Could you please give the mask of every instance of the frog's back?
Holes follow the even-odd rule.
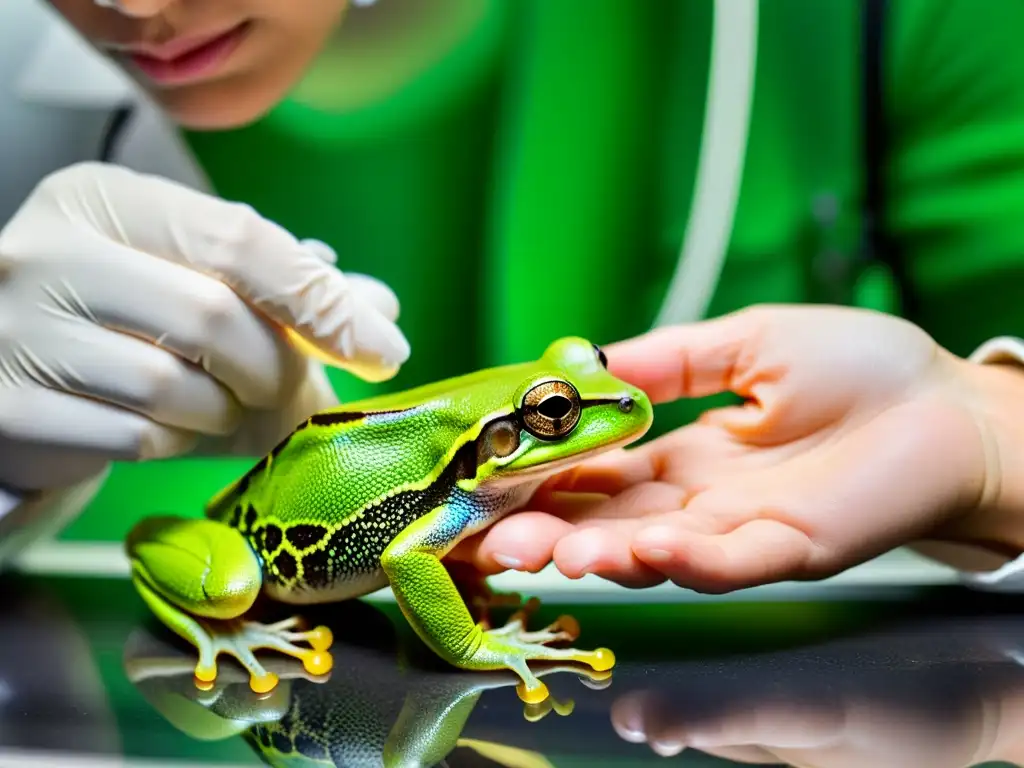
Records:
[[[277,599],[290,602],[313,602],[357,596],[387,585],[380,567],[380,555],[393,538],[412,521],[444,501],[454,484],[459,462],[451,459],[468,427],[454,410],[423,405],[411,408],[371,412],[338,408],[312,416],[242,477],[210,502],[206,515],[241,530],[263,561],[267,592]]]

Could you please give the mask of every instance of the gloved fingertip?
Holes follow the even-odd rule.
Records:
[[[353,319],[352,324],[353,338],[356,349],[356,356],[377,356],[386,365],[400,365],[405,363],[411,355],[411,345],[401,329],[392,321],[381,313],[369,307],[365,311],[358,313]]]
[[[199,438],[197,434],[154,423],[145,427],[139,437],[137,451],[138,457],[141,461],[172,458],[183,455],[192,450],[198,442]]]
[[[353,284],[353,289],[360,299],[370,305],[391,322],[396,322],[400,312],[400,303],[396,294],[387,284],[380,280],[364,274],[347,272],[346,276]]]
[[[312,238],[307,238],[300,241],[300,245],[308,251],[326,263],[333,264],[337,264],[337,254],[331,246],[319,240]]]
[[[386,343],[386,351],[383,358],[390,364],[395,365],[401,365],[408,361],[411,355],[411,346],[407,338],[397,326],[389,323],[385,328],[387,329],[386,333],[389,337]]]

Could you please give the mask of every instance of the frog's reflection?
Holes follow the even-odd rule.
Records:
[[[739,765],[789,765],[807,768],[966,768],[994,761],[1024,766],[1024,654],[1024,618],[1008,616],[988,619],[938,619],[792,651],[740,658],[730,661],[660,665],[656,684],[638,681],[635,668],[623,667],[616,676],[616,696],[609,716],[620,739],[649,747],[648,755],[698,759],[700,752]]]
[[[495,688],[514,688],[518,679],[510,673],[465,673],[444,666],[408,631],[371,605],[356,602],[339,611],[330,625],[336,636],[337,665],[327,683],[308,677],[296,661],[280,659],[281,687],[263,700],[249,690],[246,673],[224,665],[224,679],[212,691],[197,691],[192,676],[194,657],[189,646],[170,647],[139,631],[130,641],[125,664],[141,693],[175,726],[199,739],[219,739],[241,734],[269,764],[303,765],[283,758],[288,749],[322,757],[327,765],[396,765],[477,764],[534,767],[551,765],[544,756],[571,753],[575,765],[596,762],[633,766],[666,762],[707,766],[716,757],[727,765],[777,764],[816,768],[966,768],[997,759],[1024,766],[1024,614],[949,618],[922,615],[866,633],[775,652],[686,657],[687,626],[652,639],[652,656],[667,648],[667,657],[650,663],[621,657],[613,688],[579,694],[572,716],[529,725],[516,715],[520,704],[514,690],[483,692]],[[576,686],[573,675],[565,675],[567,685]],[[623,634],[635,628],[623,621]]]
[[[188,645],[174,644],[164,631],[139,628],[129,637],[124,654],[126,674],[139,691],[173,726],[200,741],[242,736],[267,765],[407,766],[439,766],[452,751],[460,748],[488,758],[492,764],[540,768],[551,765],[541,754],[483,740],[461,738],[464,727],[484,690],[516,687],[520,679],[512,672],[464,672],[445,667],[413,635],[370,604],[357,601],[308,612],[310,621],[326,624],[333,632],[335,665],[330,674],[321,678],[307,673],[300,663],[286,657],[268,658],[264,662],[282,681],[270,694],[260,695],[251,691],[247,672],[225,663],[215,683],[203,691],[194,682],[194,653]],[[569,671],[591,688],[605,687],[610,675],[574,665],[536,668],[537,676]],[[573,710],[573,701],[560,701],[553,696],[540,704],[524,706],[527,720],[540,720],[552,711],[565,716]]]

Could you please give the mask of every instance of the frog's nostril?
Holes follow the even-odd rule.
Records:
[[[633,409],[635,404],[633,398],[629,397],[624,397],[619,400],[618,405],[619,410],[624,413],[630,413]]]

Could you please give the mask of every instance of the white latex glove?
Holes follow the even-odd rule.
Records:
[[[0,483],[23,490],[63,488],[101,472],[110,461],[166,458],[198,450],[260,454],[312,412],[336,402],[320,365],[288,343],[282,325],[295,328],[320,354],[370,380],[392,376],[409,355],[409,345],[395,324],[399,301],[383,283],[339,272],[331,263],[334,254],[320,242],[301,242],[245,205],[226,202],[167,181],[106,164],[84,163],[46,177],[0,234]]]

